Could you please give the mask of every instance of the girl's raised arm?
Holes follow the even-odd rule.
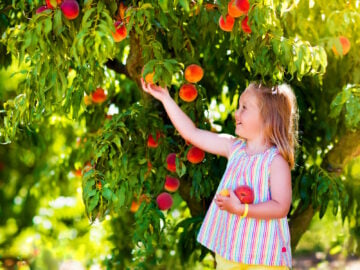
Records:
[[[231,148],[231,146],[235,138],[234,136],[227,134],[219,134],[197,128],[190,118],[186,115],[171,97],[166,87],[165,88],[152,84],[148,84],[141,78],[142,87],[144,91],[150,94],[155,98],[159,100],[163,105],[171,121],[175,127],[182,137],[193,145],[207,152],[214,154],[223,156],[228,158]]]

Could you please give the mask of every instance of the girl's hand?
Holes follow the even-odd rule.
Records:
[[[220,209],[223,210],[227,211],[230,213],[240,215],[241,202],[240,201],[232,190],[229,190],[230,196],[230,197],[223,196],[219,194],[218,193],[215,197],[215,202]]]
[[[141,76],[141,82],[143,90],[148,93],[152,95],[152,96],[160,101],[163,101],[165,97],[169,97],[169,93],[167,87],[163,88],[154,84],[147,84]]]

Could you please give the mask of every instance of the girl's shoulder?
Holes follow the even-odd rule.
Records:
[[[232,140],[231,146],[230,157],[231,155],[234,151],[235,150],[240,148],[244,146],[245,144],[245,140],[239,137],[233,137]]]

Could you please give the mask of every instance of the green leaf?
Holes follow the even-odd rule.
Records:
[[[99,197],[99,192],[97,192],[95,196],[90,199],[89,204],[88,211],[90,212],[98,205],[99,199],[100,195]]]

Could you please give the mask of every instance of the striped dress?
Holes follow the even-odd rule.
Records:
[[[213,200],[207,212],[204,220],[197,236],[197,241],[209,249],[218,254],[225,259],[246,264],[251,264],[275,266],[287,266],[291,268],[291,264],[292,260],[291,255],[290,236],[287,218],[265,220],[246,217],[242,218],[239,216],[219,209]],[[246,141],[237,138],[232,147],[227,166],[216,193],[218,193],[225,188],[234,190],[237,186],[246,184],[254,190],[254,204],[267,201],[271,199],[270,186],[270,165],[272,160],[279,152],[275,146],[268,149],[265,152],[248,156],[245,150]]]

